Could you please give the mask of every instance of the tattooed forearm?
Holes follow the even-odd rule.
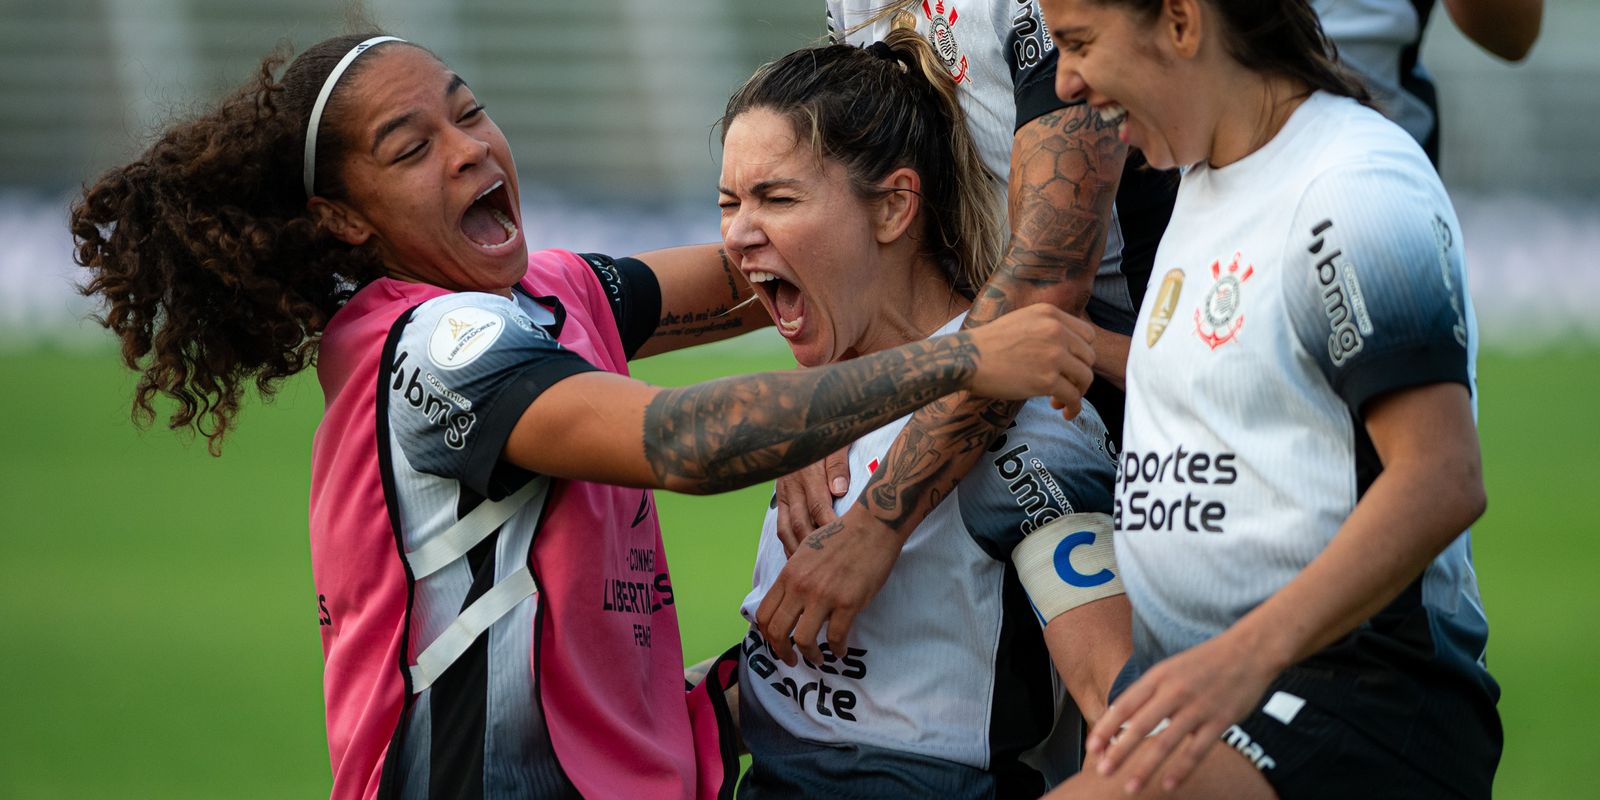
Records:
[[[844,526],[842,520],[836,519],[808,535],[804,541],[810,549],[819,550],[823,549],[825,542],[842,531]]]
[[[1014,141],[1008,203],[1012,234],[1005,261],[977,294],[965,326],[982,325],[1016,308],[1035,302],[1051,302],[1074,314],[1084,310],[1105,245],[1107,230],[1126,152],[1114,129],[1084,104],[1042,115],[1019,130]],[[891,528],[907,535],[956,485],[1000,432],[1010,425],[1022,404],[961,395],[941,399],[916,413],[891,448],[857,501],[866,511]]]
[[[1005,260],[980,296],[981,306],[1003,301],[1010,308],[1034,302],[1052,302],[1071,312],[1081,311],[1088,298],[1103,253],[1114,200],[1127,150],[1117,137],[1115,129],[1100,122],[1098,115],[1084,104],[1045,114],[1018,131],[1014,143],[1007,205],[1012,234]],[[977,306],[968,324],[982,324],[1005,311]]]
[[[727,291],[726,297],[707,306],[664,308],[652,336],[658,339],[668,339],[676,337],[700,338],[712,334],[718,334],[715,338],[723,338],[758,326],[751,324],[749,315],[738,313],[755,300],[754,295],[742,296],[737,272],[724,249],[718,249],[717,254],[722,275]]]
[[[738,377],[661,392],[646,406],[644,453],[659,483],[678,492],[718,492],[774,478],[816,461],[870,431],[934,399],[960,389],[977,373],[978,351],[967,334],[958,334],[916,343],[822,368]]]
[[[728,256],[725,247],[717,250],[720,263],[729,293],[729,304],[736,304],[740,303],[739,283],[735,276],[736,270]]]
[[[968,395],[954,395],[936,401],[914,416],[869,480],[857,503],[891,529],[907,533],[951,492],[962,477],[974,466],[997,432],[1008,426],[1022,405],[1014,401],[993,401]]]

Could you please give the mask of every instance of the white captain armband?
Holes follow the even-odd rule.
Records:
[[[1112,519],[1105,513],[1076,513],[1063,516],[1027,536],[1011,553],[1012,560],[1018,571],[1021,582],[1043,624],[1047,624],[1062,613],[1093,601],[1125,592],[1122,582],[1115,570]]]

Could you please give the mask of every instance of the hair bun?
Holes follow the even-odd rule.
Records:
[[[903,70],[909,70],[910,66],[906,55],[896,51],[885,41],[877,41],[866,47],[866,51],[878,58],[895,63]]]

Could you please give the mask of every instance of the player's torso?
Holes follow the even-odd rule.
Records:
[[[1037,624],[1016,581],[1007,575],[1010,548],[1029,532],[1067,512],[1107,510],[1113,467],[1104,427],[1091,407],[1075,421],[1066,422],[1041,399],[1026,405],[1015,426],[990,447],[952,493],[911,533],[885,585],[852,623],[848,653],[828,653],[823,664],[783,665],[752,626],[743,648],[744,704],[782,733],[777,746],[794,748],[794,741],[872,746],[931,760],[912,770],[991,770],[996,751],[1018,753],[1048,733],[1050,718],[1019,720],[1011,711],[1022,694],[1050,697],[1050,667]],[[849,447],[850,491],[834,503],[840,515],[850,508],[905,426],[908,416],[863,436]],[[741,609],[750,620],[787,561],[776,535],[776,510],[769,509],[764,521],[751,591]],[[807,758],[850,757],[824,748],[813,748]],[[759,761],[764,753],[754,740],[751,749]],[[959,317],[940,332],[958,329]]]
[[[454,724],[475,724],[484,759],[468,768],[482,774],[486,794],[559,793],[568,775],[587,792],[603,791],[592,782],[626,774],[596,769],[594,739],[636,738],[635,760],[672,766],[653,787],[693,785],[694,768],[682,697],[681,646],[654,507],[648,491],[580,482],[555,480],[542,507],[523,506],[471,553],[423,577],[405,576],[399,591],[374,579],[372,567],[321,559],[317,580],[333,608],[360,609],[358,617],[406,644],[401,656],[408,664],[450,627],[462,610],[526,564],[538,583],[538,593],[506,611],[461,659],[477,667],[451,666],[435,684],[413,698],[403,719],[405,750],[386,754],[408,787],[427,786],[429,771],[442,769],[432,732]],[[513,299],[518,313],[475,307],[450,294],[418,305],[385,349],[378,378],[385,456],[369,482],[382,481],[393,518],[393,530],[378,531],[388,555],[419,550],[439,538],[483,499],[461,482],[424,465],[467,446],[492,413],[452,369],[482,368],[500,354],[492,344],[513,326],[527,332],[535,327],[595,366],[626,374],[613,324],[598,321],[593,311],[606,308],[592,277],[565,266],[551,271],[572,285],[526,283]],[[336,715],[354,718],[360,736],[388,744],[401,697],[349,711],[352,703],[381,693],[360,691],[360,683],[378,678],[341,672],[330,679],[330,732]],[[325,628],[330,668],[363,644],[346,636],[330,637]],[[381,667],[385,675],[402,667],[392,658]]]
[[[1115,514],[1118,560],[1139,618],[1157,628],[1165,649],[1191,646],[1217,632],[1283,584],[1322,549],[1357,499],[1350,414],[1301,346],[1285,303],[1286,263],[1290,248],[1317,246],[1309,232],[1290,231],[1296,193],[1305,178],[1287,173],[1277,184],[1196,180],[1191,172],[1180,189],[1177,207],[1158,251],[1156,265],[1133,336],[1128,367],[1128,411]]]
[[[871,744],[985,768],[996,655],[994,651],[1002,619],[1003,565],[984,554],[964,528],[959,515],[959,488],[919,525],[907,542],[887,582],[852,625],[848,653],[828,653],[824,664],[799,663],[792,668],[773,657],[753,625],[745,643],[745,675],[755,684],[744,689],[791,735],[812,741]],[[845,513],[906,422],[903,418],[852,443],[849,453],[851,491],[836,503],[837,513]],[[776,537],[776,512],[769,510],[763,526],[752,591],[741,610],[752,620],[756,609],[787,560]]]

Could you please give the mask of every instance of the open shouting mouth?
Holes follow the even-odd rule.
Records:
[[[793,338],[801,332],[805,320],[806,306],[805,296],[795,284],[773,273],[751,268],[746,274],[751,285],[763,296],[765,303],[776,322],[780,333],[787,338]]]
[[[484,249],[494,251],[503,249],[515,241],[519,232],[509,192],[502,180],[496,180],[493,184],[482,190],[465,210],[460,221],[460,228],[465,238]]]

